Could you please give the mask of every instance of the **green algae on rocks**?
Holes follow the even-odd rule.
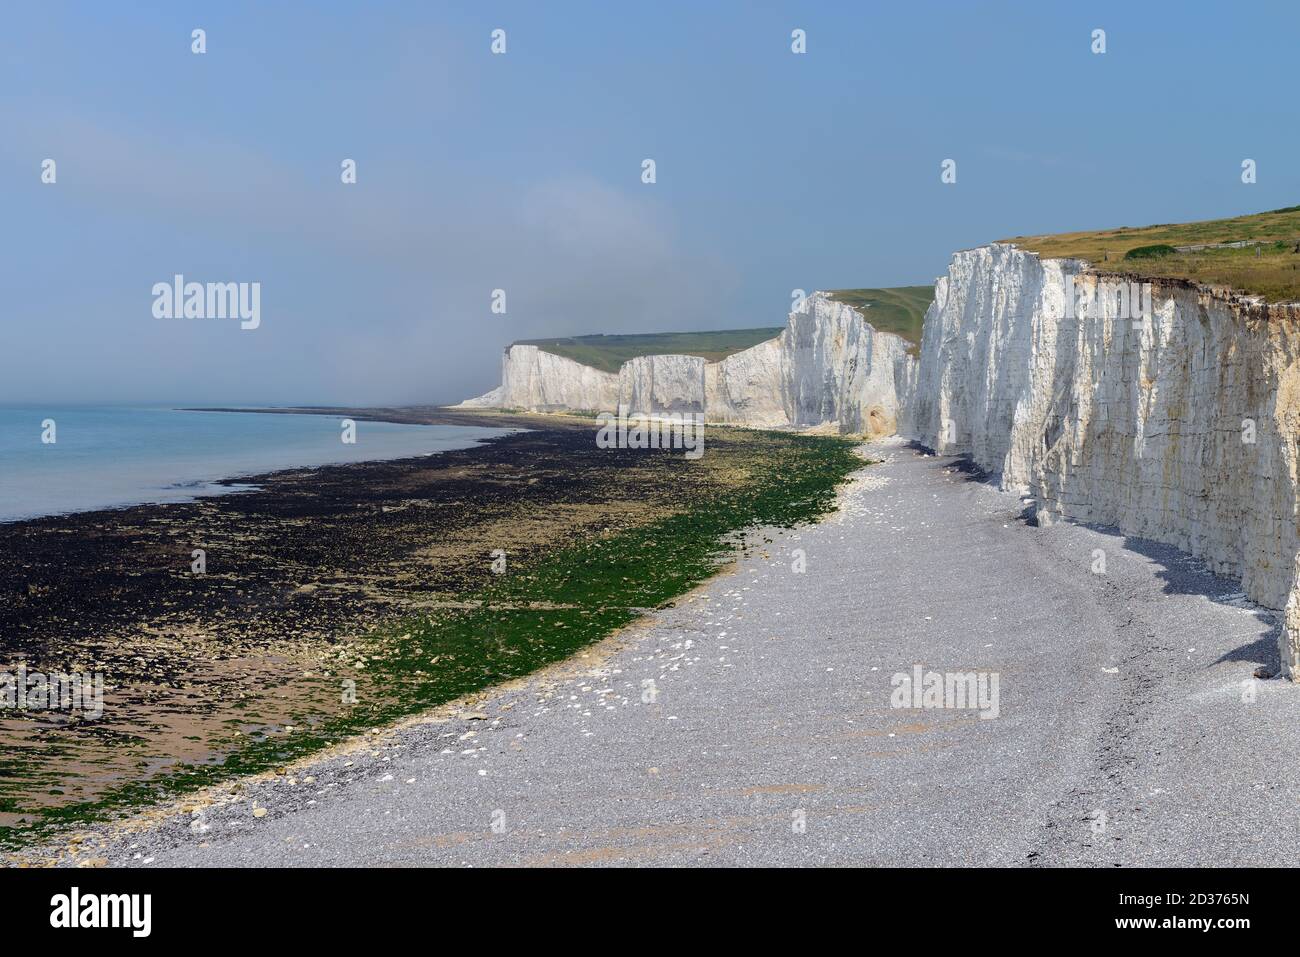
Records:
[[[813,520],[834,509],[837,486],[864,464],[851,441],[832,437],[709,427],[708,453],[698,463],[659,450],[603,452],[584,461],[605,467],[592,470],[580,495],[612,499],[598,524],[567,529],[565,541],[507,561],[503,574],[487,576],[481,584],[441,593],[435,608],[390,617],[357,640],[331,642],[322,667],[293,679],[288,688],[301,693],[302,707],[274,724],[257,719],[257,707],[242,700],[221,705],[228,735],[208,743],[208,754],[105,788],[87,799],[23,801],[10,790],[0,800],[0,811],[23,814],[25,823],[0,828],[0,842],[12,848],[36,843],[61,825],[83,825],[240,776],[272,769],[375,728],[528,674],[603,639],[650,609],[662,606],[710,577],[759,527],[790,527]],[[563,426],[582,446],[562,445],[571,455],[594,441],[590,422]],[[328,711],[316,707],[327,695],[339,699],[341,688],[356,701]],[[538,468],[550,467],[539,454]]]

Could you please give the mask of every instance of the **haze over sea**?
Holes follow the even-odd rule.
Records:
[[[78,511],[151,503],[182,502],[250,487],[217,484],[218,480],[261,474],[284,469],[411,457],[463,448],[511,430],[440,425],[413,425],[357,420],[355,445],[342,442],[341,415],[187,411],[173,408],[0,406],[0,522]],[[42,442],[44,420],[54,420],[54,443]]]

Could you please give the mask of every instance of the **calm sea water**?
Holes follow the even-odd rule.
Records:
[[[463,448],[510,430],[471,427],[407,425],[356,420],[356,444],[343,444],[340,416],[180,411],[166,408],[71,407],[0,407],[0,521],[135,504],[177,502],[239,490],[213,484],[217,480],[298,467],[409,457]],[[56,442],[42,443],[43,420],[54,419]]]

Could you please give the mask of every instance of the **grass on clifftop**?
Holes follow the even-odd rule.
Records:
[[[1198,222],[1019,237],[1002,240],[1049,258],[1073,258],[1086,260],[1102,271],[1114,271],[1149,278],[1179,278],[1264,296],[1271,302],[1300,301],[1300,205],[1263,213]],[[1242,247],[1224,246],[1230,243],[1249,243]],[[1189,246],[1218,247],[1193,249]]]
[[[830,295],[838,301],[862,311],[867,322],[878,330],[899,335],[913,345],[913,353],[920,344],[922,326],[925,313],[934,298],[934,286],[928,285],[885,288],[848,289],[831,291]]]
[[[617,373],[622,364],[630,359],[646,355],[667,354],[698,356],[710,362],[715,362],[777,336],[782,332],[782,326],[705,332],[688,332],[612,335],[602,334],[560,338],[521,340],[514,344],[536,346],[542,350],[606,372]]]

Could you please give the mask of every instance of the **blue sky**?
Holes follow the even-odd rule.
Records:
[[[1015,234],[1209,218],[1300,204],[1300,139],[1293,76],[1300,11],[1294,4],[1124,3],[288,3],[39,3],[0,8],[0,277],[7,305],[0,326],[0,402],[408,403],[453,401],[496,384],[502,347],[512,339],[549,335],[779,325],[794,289],[927,283],[945,270],[950,251]],[[153,319],[151,286],[178,273],[197,281],[261,281],[262,326]],[[358,161],[358,183],[340,184],[342,159]],[[507,315],[489,312],[492,289],[507,290]],[[1257,160],[1258,183],[1240,183],[1242,159]],[[191,30],[207,30],[207,54],[191,54]],[[490,54],[492,29],[506,30],[507,54]],[[57,184],[39,182],[44,158],[57,160]],[[806,30],[808,53],[790,53],[792,29]],[[957,184],[940,183],[940,163],[957,160]],[[657,183],[641,183],[642,159],[657,161]],[[1106,30],[1107,53],[1090,52],[1094,28]]]

